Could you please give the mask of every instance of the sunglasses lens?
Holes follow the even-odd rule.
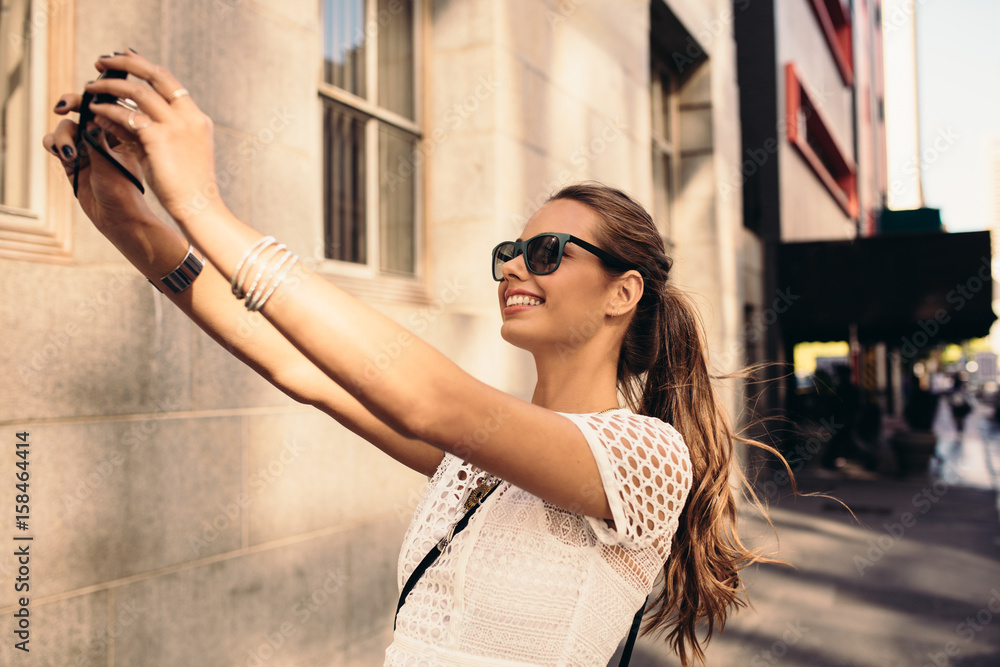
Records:
[[[527,265],[531,272],[540,275],[551,273],[558,267],[560,258],[560,242],[556,236],[537,236],[530,240],[525,253]]]
[[[503,272],[502,268],[505,263],[515,258],[517,254],[514,243],[510,242],[506,242],[501,244],[495,248],[493,258],[493,275],[495,280],[499,281],[503,279]]]

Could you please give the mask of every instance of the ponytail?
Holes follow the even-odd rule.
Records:
[[[644,267],[644,292],[624,338],[618,362],[617,381],[629,407],[636,413],[655,417],[674,426],[682,436],[690,452],[693,482],[672,541],[671,555],[664,566],[664,585],[647,608],[645,634],[667,632],[667,641],[685,666],[689,664],[689,651],[698,662],[705,663],[704,647],[716,631],[722,631],[729,611],[746,605],[739,572],[749,564],[774,561],[757,550],[745,548],[737,533],[737,503],[730,482],[734,474],[755,501],[756,497],[742,472],[734,464],[734,442],[739,441],[764,449],[780,457],[777,451],[762,443],[737,437],[710,375],[702,323],[688,297],[667,280],[671,265],[654,222],[644,208],[623,192],[598,184],[587,183],[567,186],[550,199],[569,199],[584,203],[597,213],[603,223],[594,232],[596,242],[627,262]]]

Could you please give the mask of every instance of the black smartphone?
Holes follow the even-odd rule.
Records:
[[[89,106],[91,102],[118,104],[133,111],[137,109],[134,102],[130,100],[121,100],[114,95],[107,93],[93,94],[88,92],[84,92],[80,108],[76,141],[77,155],[74,166],[73,185],[74,196],[78,193],[79,175],[81,164],[81,150],[84,142],[111,162],[143,193],[144,188],[140,180],[136,177],[103,149],[96,139],[92,138],[87,132],[88,125],[94,120],[94,115]],[[99,75],[98,79],[109,78],[124,79],[128,76],[128,72],[117,70],[106,70]]]
[[[85,91],[81,102],[77,141],[78,147],[83,139],[82,133],[86,131],[86,127],[93,119],[93,115],[89,108],[90,102],[105,103],[118,103],[118,97],[108,93],[102,93],[95,95]],[[115,79],[126,79],[128,72],[117,70],[106,70],[98,76],[98,79],[110,78]]]

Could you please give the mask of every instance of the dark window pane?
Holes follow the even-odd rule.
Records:
[[[0,44],[0,204],[20,208],[29,208],[28,167],[30,103],[30,38],[33,32],[29,19],[31,15],[31,0],[9,0],[2,3],[4,9],[0,15],[0,33],[4,38]]]
[[[365,0],[324,0],[322,4],[324,45],[324,81],[361,97],[367,97],[365,81],[366,77],[365,60],[366,37],[365,28]]]
[[[414,28],[413,1],[390,0],[378,0],[378,56],[379,62],[378,71],[379,105],[410,119],[414,118]]]
[[[379,168],[381,175],[380,194],[380,267],[382,271],[412,275],[416,273],[416,177],[417,171],[416,138],[410,134],[380,123],[379,142]]]
[[[325,100],[324,111],[325,140],[324,149],[325,217],[325,256],[332,259],[360,263],[367,263],[366,248],[365,206],[366,200],[365,177],[365,117],[329,100]]]

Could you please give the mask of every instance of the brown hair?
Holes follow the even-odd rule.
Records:
[[[641,205],[621,191],[594,182],[566,186],[549,199],[578,201],[596,212],[602,223],[593,231],[597,245],[643,270],[644,292],[623,340],[618,362],[617,382],[632,411],[671,423],[683,437],[690,451],[693,481],[664,570],[663,588],[647,608],[645,633],[669,631],[667,641],[687,666],[689,649],[697,661],[705,663],[703,644],[724,627],[729,610],[747,604],[738,572],[752,563],[773,561],[758,550],[747,549],[736,532],[737,502],[729,482],[735,473],[752,499],[757,500],[743,473],[733,465],[734,442],[739,441],[762,448],[780,457],[773,447],[737,436],[710,377],[702,324],[693,303],[667,279],[672,264],[652,218]],[[703,641],[698,635],[699,626],[706,630]],[[609,274],[621,273],[605,266]]]

